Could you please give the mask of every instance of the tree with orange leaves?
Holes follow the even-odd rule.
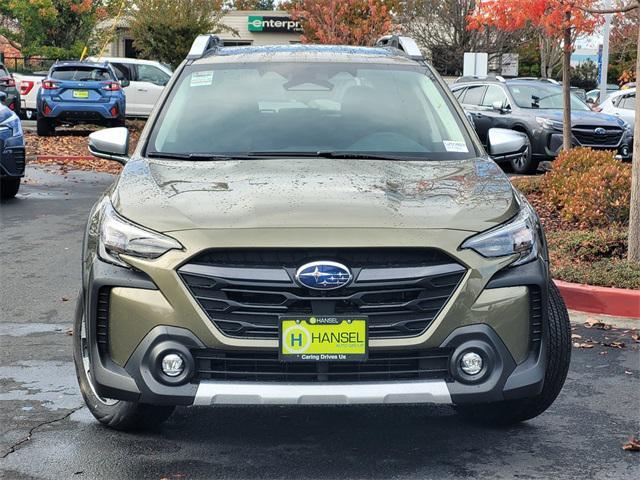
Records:
[[[371,45],[381,36],[392,31],[393,25],[392,9],[398,3],[394,0],[297,0],[290,3],[288,8],[293,18],[301,21],[303,32],[301,39],[305,43],[363,45]]]

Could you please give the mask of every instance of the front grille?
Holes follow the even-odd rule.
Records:
[[[617,127],[601,127],[605,130],[605,134],[598,134],[595,132],[598,127],[588,126],[581,126],[572,128],[572,132],[574,136],[582,146],[607,147],[617,147],[622,139],[623,130]]]
[[[539,349],[541,343],[543,332],[542,297],[540,288],[536,286],[530,286],[529,289],[530,317],[530,344],[531,350],[536,351]]]
[[[371,351],[368,360],[363,362],[280,362],[276,351],[262,352],[222,352],[210,349],[193,349],[192,353],[195,361],[195,372],[194,381],[209,380],[232,381],[279,382],[357,382],[432,379],[450,379],[449,362],[452,349],[436,349],[417,351]]]
[[[367,315],[369,319],[369,337],[374,338],[418,335],[426,329],[444,306],[465,274],[466,269],[441,252],[426,249],[293,250],[231,250],[207,252],[179,269],[180,276],[192,294],[214,324],[226,335],[245,338],[277,338],[279,315]],[[319,259],[338,261],[350,267],[355,280],[346,287],[331,291],[316,291],[301,287],[293,280],[297,266]]]
[[[108,342],[109,305],[110,303],[110,287],[101,287],[98,292],[97,300],[96,325],[96,337],[98,349],[101,356],[107,356],[109,347]]]

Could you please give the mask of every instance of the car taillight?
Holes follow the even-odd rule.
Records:
[[[49,115],[47,114],[51,113],[52,110],[45,102],[43,111],[45,115]]]
[[[11,77],[3,77],[1,78],[0,79],[0,84],[1,84],[7,87],[15,87],[16,84],[14,79]]]
[[[117,91],[121,89],[121,87],[119,83],[117,82],[107,82],[102,88],[103,90],[110,91]]]
[[[15,110],[15,106],[14,102],[13,102],[9,104],[8,107],[9,109],[13,111]]]
[[[46,90],[54,90],[59,88],[59,84],[56,82],[49,80],[44,80],[42,83],[42,88]]]
[[[25,95],[26,95],[31,91],[34,86],[34,81],[22,80],[20,83],[20,94],[24,96]]]
[[[114,117],[116,117],[118,114],[118,108],[117,106],[113,106],[110,110],[111,115]]]

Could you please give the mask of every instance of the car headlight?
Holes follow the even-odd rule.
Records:
[[[469,238],[461,245],[460,249],[470,249],[487,258],[503,257],[517,254],[520,256],[510,266],[520,265],[534,260],[538,255],[541,241],[540,236],[541,231],[538,218],[533,209],[526,200],[520,198],[520,212],[508,222]]]
[[[552,130],[562,130],[563,128],[563,123],[559,121],[557,121],[542,117],[536,117],[535,119],[537,123],[543,127],[544,128]]]
[[[105,197],[102,207],[99,230],[98,255],[103,260],[120,266],[129,267],[127,263],[119,257],[122,254],[145,259],[156,259],[172,249],[182,250],[183,246],[175,239],[131,223],[117,214],[108,197]]]
[[[11,137],[21,136],[23,133],[22,126],[20,120],[16,114],[12,113],[7,119],[0,123],[0,133],[4,133],[10,130],[11,134]]]

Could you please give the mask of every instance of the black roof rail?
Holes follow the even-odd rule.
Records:
[[[189,60],[197,59],[203,57],[206,53],[219,48],[223,46],[223,41],[217,35],[209,34],[203,34],[196,37],[186,58]]]
[[[410,58],[414,60],[425,60],[416,42],[412,38],[404,36],[394,35],[387,35],[382,37],[381,37],[376,41],[375,46],[389,48],[394,48],[402,51]]]

